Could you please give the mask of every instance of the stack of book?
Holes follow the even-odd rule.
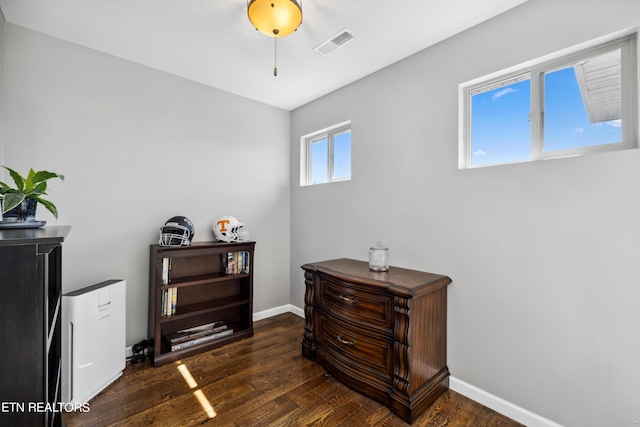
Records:
[[[233,252],[224,253],[222,257],[223,269],[226,275],[240,274],[248,274],[250,267],[250,252],[246,251],[239,251]]]
[[[177,287],[171,287],[169,288],[163,288],[161,291],[161,316],[163,317],[170,316],[176,314],[177,300]]]
[[[187,348],[199,344],[203,343],[233,334],[233,329],[229,328],[224,322],[220,321],[214,322],[178,331],[177,332],[165,335],[165,339],[170,347],[171,351]]]

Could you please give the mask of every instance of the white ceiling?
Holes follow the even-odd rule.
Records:
[[[247,0],[0,0],[0,6],[8,22],[236,94],[287,110],[291,110],[508,10],[527,0],[302,0],[303,22],[298,31],[277,41],[277,58],[278,76],[274,78],[274,39],[255,30],[247,19]],[[346,27],[355,33],[355,39],[326,56],[316,53],[313,48]]]

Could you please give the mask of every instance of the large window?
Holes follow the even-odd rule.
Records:
[[[593,152],[618,150],[637,147],[637,75],[636,38],[634,34],[542,61],[460,86],[461,101],[459,167],[466,168],[577,155]]]
[[[301,137],[301,185],[310,185],[349,180],[351,176],[351,132],[350,121]]]

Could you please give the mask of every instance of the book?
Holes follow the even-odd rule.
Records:
[[[206,335],[190,339],[186,341],[170,345],[172,351],[183,349],[200,344],[224,337],[232,334],[234,329],[226,328],[226,329]]]
[[[245,255],[246,251],[242,251],[238,252],[238,257],[237,270],[238,274],[240,274],[244,273],[245,263]]]
[[[165,340],[171,345],[187,341],[204,336],[210,335],[219,332],[229,329],[222,321],[215,322],[184,330],[179,331],[165,335]]]
[[[172,315],[176,313],[177,301],[177,287],[173,287],[172,289],[171,287],[171,309],[170,314]]]
[[[231,252],[227,252],[222,255],[224,273],[228,275],[233,275],[236,267],[236,258],[235,253]]]
[[[233,254],[232,252],[228,254],[228,260],[229,264],[228,265],[228,274],[234,274],[235,268],[234,252]]]
[[[243,273],[248,274],[249,274],[250,270],[250,253],[249,251],[245,251],[244,262],[244,266]]]
[[[222,326],[226,326],[223,321],[217,321],[208,323],[189,328],[176,331],[176,332],[165,335],[168,337],[179,336],[189,336],[192,334],[194,334],[211,331]]]
[[[163,290],[165,295],[164,302],[164,312],[165,316],[170,316],[171,314],[171,288],[167,288]]]
[[[165,289],[161,289],[161,299],[160,303],[161,317],[164,317],[165,315]]]
[[[234,252],[234,267],[233,274],[238,274],[238,269],[239,271],[240,265],[239,252]]]
[[[169,258],[163,258],[162,263],[162,284],[165,285],[169,283]]]

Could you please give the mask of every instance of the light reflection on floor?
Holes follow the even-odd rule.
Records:
[[[199,402],[209,418],[213,418],[217,415],[214,409],[204,394],[201,389],[196,389],[193,393],[196,398]],[[182,364],[181,360],[176,362],[179,371],[183,377],[188,386],[192,389],[199,387],[191,374],[186,365]]]

